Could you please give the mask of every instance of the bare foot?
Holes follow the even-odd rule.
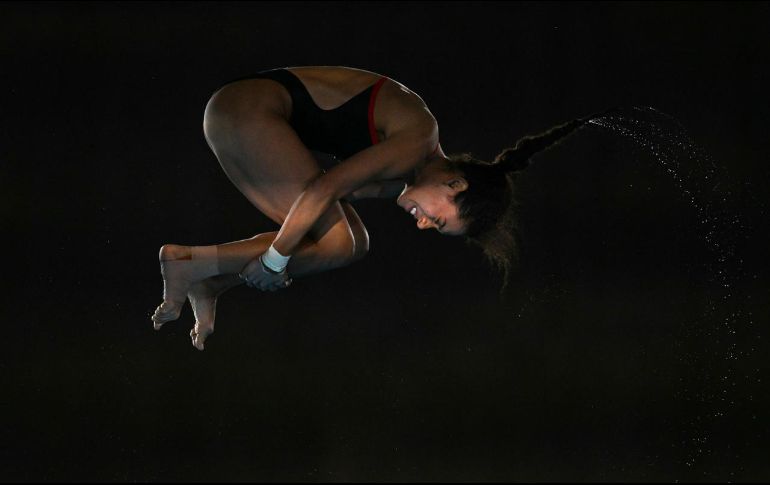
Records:
[[[174,245],[165,245],[160,248],[159,257],[164,286],[163,301],[157,308],[152,318],[155,330],[159,330],[164,323],[178,319],[185,301],[187,291],[191,283],[181,276],[178,271],[180,262],[191,262],[191,252],[189,247]]]
[[[187,296],[192,306],[196,322],[194,327],[190,333],[192,344],[199,350],[204,350],[204,342],[214,331],[214,326],[217,297],[227,290],[244,282],[236,275],[219,275],[202,281],[193,285]]]
[[[194,284],[216,274],[216,247],[192,247],[166,244],[160,250],[159,257],[164,286],[163,302],[157,308],[152,318],[156,331],[165,323],[178,319],[188,294]]]
[[[190,333],[192,341],[192,345],[199,350],[204,350],[204,343],[207,337],[213,333],[217,298],[220,292],[215,288],[213,282],[214,278],[210,278],[193,285],[187,295],[192,307],[195,319],[195,324]]]

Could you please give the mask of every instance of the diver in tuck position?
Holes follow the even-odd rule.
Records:
[[[213,94],[206,106],[203,123],[205,138],[229,179],[256,208],[281,226],[279,231],[258,234],[250,239],[211,246],[162,245],[159,256],[164,285],[163,301],[152,317],[156,331],[165,323],[177,319],[187,298],[197,320],[190,334],[193,346],[203,351],[206,338],[213,332],[216,300],[223,291],[243,283],[255,288],[272,291],[290,286],[292,278],[348,265],[366,256],[369,244],[367,230],[349,201],[365,198],[396,198],[396,203],[415,219],[418,229],[434,229],[448,236],[461,235],[480,246],[490,261],[507,274],[515,253],[513,174],[527,166],[530,158],[588,122],[592,117],[577,119],[537,136],[523,138],[488,163],[464,153],[447,157],[440,146],[438,124],[421,97],[393,79],[360,69],[322,66],[286,68],[264,71],[251,78],[228,83]],[[324,173],[310,150],[332,154],[341,161]]]

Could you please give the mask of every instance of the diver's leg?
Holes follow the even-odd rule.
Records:
[[[293,203],[309,182],[321,173],[316,161],[288,124],[273,100],[251,95],[253,87],[245,89],[223,89],[214,96],[207,107],[204,123],[206,138],[230,180],[261,211],[278,223],[282,223]],[[166,244],[160,251],[161,267],[164,277],[164,301],[153,316],[156,328],[178,316],[186,296],[191,299],[198,321],[193,332],[193,342],[198,348],[203,349],[203,334],[212,332],[216,295],[238,283],[232,276],[211,279],[216,276],[237,274],[246,264],[268,248],[277,233],[265,233],[246,240],[215,246],[193,248]],[[300,276],[346,265],[363,256],[368,248],[368,237],[354,210],[337,202],[323,214],[308,234],[289,263],[288,271],[291,276]]]
[[[205,339],[213,332],[217,297],[224,291],[242,283],[237,273],[255,257],[265,252],[278,232],[269,232],[248,239],[215,246],[194,247],[166,244],[160,250],[161,271],[164,277],[164,300],[152,317],[156,331],[165,323],[178,318],[186,296],[190,301],[196,320],[192,334],[194,346],[202,350]],[[363,226],[356,225],[356,240],[352,242],[350,234],[343,234],[339,231],[330,231],[317,243],[305,239],[288,264],[287,271],[293,277],[316,273],[347,265],[365,256],[368,249],[368,237]]]
[[[193,344],[198,348],[203,349],[203,342],[213,332],[214,327],[217,299],[223,293],[232,288],[243,284],[243,280],[236,274],[225,274],[205,279],[193,285],[187,295],[194,313],[195,325],[191,333]],[[368,253],[369,240],[367,231],[354,209],[346,202],[341,202],[353,232],[355,243],[355,251],[351,263],[364,257]],[[314,271],[308,265],[298,264],[294,261],[291,265],[294,276]],[[278,233],[269,233],[273,236],[269,240],[275,237]],[[250,248],[259,252],[260,248]]]

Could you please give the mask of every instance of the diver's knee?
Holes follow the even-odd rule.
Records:
[[[361,226],[353,231],[353,252],[351,260],[351,263],[361,260],[368,254],[370,246],[370,241],[368,233],[365,228],[365,227]]]
[[[340,268],[348,265],[362,258],[364,254],[364,250],[357,244],[355,239],[351,233],[336,238],[332,241],[327,241],[323,256],[327,267],[330,269]]]
[[[340,202],[345,213],[352,238],[353,245],[352,262],[360,260],[368,254],[370,243],[369,236],[366,228],[354,209],[348,202]]]

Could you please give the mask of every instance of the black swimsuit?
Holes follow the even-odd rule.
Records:
[[[374,110],[377,94],[387,77],[382,77],[373,85],[353,97],[342,105],[332,110],[323,110],[316,105],[303,83],[288,69],[283,68],[260,72],[251,78],[262,78],[277,81],[287,89],[292,99],[292,112],[289,122],[308,149],[330,154],[341,160],[349,157],[379,142],[374,123]]]

